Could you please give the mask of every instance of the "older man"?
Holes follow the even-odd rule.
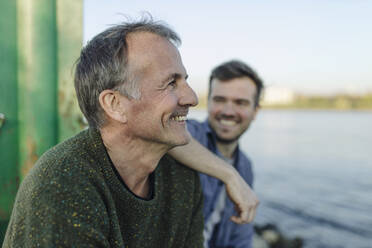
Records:
[[[185,121],[189,107],[197,104],[197,97],[186,81],[187,74],[176,46],[181,41],[176,33],[167,27],[148,18],[140,21],[114,26],[96,36],[83,49],[76,68],[75,87],[80,107],[89,124],[88,129],[54,147],[41,156],[21,185],[18,193],[4,242],[4,247],[188,247],[202,247],[203,237],[202,194],[198,176],[194,171],[179,165],[166,154],[170,149],[187,144],[190,138]],[[213,158],[217,165],[200,169],[229,183],[232,198],[236,199],[242,214],[236,217],[238,222],[251,221],[247,215],[253,195],[237,174]],[[193,141],[190,145],[191,149],[198,149],[197,142]],[[196,162],[192,167],[197,168],[205,164]],[[189,163],[186,158],[180,162]]]

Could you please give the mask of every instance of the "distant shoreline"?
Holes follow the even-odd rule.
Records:
[[[329,108],[325,108],[305,107],[298,107],[290,106],[292,107],[284,106],[263,106],[259,108],[261,109],[259,110],[282,110],[307,111],[329,111],[348,112],[372,112],[372,107],[370,108],[355,108],[351,109]],[[195,107],[191,109],[203,111],[207,111],[207,107],[205,106],[200,106],[198,105]]]
[[[346,112],[351,111],[366,112],[370,112],[372,111],[372,107],[370,108],[331,108],[323,107],[325,108],[315,107],[305,107],[287,106],[264,106],[260,108],[266,110],[299,110],[324,111],[335,111]]]
[[[275,102],[261,101],[261,109],[283,110],[290,109],[297,110],[322,110],[345,111],[372,111],[372,93],[367,93],[367,94],[358,96],[356,95],[348,95],[342,94],[330,96],[311,96],[297,95],[292,99],[285,102]],[[207,105],[207,100],[204,96],[199,96],[199,105],[196,107],[199,109],[206,109]]]

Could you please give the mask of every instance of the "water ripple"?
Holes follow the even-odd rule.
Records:
[[[372,231],[363,229],[361,228],[351,226],[329,219],[320,216],[316,216],[305,212],[299,209],[292,208],[283,204],[275,202],[269,202],[266,202],[267,207],[268,207],[295,217],[300,218],[306,221],[306,222],[310,222],[315,224],[319,224],[326,225],[333,228],[345,231],[364,237],[371,237],[372,235]]]

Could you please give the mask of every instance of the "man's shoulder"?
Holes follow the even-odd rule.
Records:
[[[188,120],[187,123],[187,128],[189,132],[192,136],[194,138],[200,143],[205,146],[206,146],[208,142],[208,138],[209,128],[207,121],[201,122],[200,122],[196,120]]]
[[[88,131],[86,130],[69,139],[64,141],[45,152],[38,160],[25,178],[23,184],[27,184],[28,190],[37,190],[40,188],[45,189],[52,188],[56,185],[61,185],[65,188],[71,187],[79,182],[80,185],[85,183],[89,184],[90,178],[99,177],[98,170],[93,166],[95,162],[90,154],[87,135],[89,136]]]
[[[17,196],[17,200],[23,203],[17,205],[18,210],[23,211],[22,208],[27,207],[38,208],[42,210],[45,206],[49,209],[64,209],[70,204],[81,204],[87,206],[103,206],[99,199],[98,195],[106,190],[104,178],[101,172],[92,165],[96,162],[85,156],[74,153],[79,150],[84,154],[86,148],[84,142],[86,142],[84,136],[89,135],[86,130],[83,132],[55,146],[43,154],[21,183]]]
[[[45,239],[45,242],[55,242],[59,241],[61,237],[79,237],[79,233],[76,232],[77,228],[89,226],[93,229],[102,231],[102,233],[108,233],[109,229],[107,222],[109,224],[106,203],[102,196],[108,189],[101,174],[87,163],[88,159],[83,160],[74,158],[71,152],[83,147],[84,143],[78,142],[81,139],[74,137],[52,148],[41,157],[22,182],[17,194],[12,214],[11,223],[8,228],[8,242],[22,242],[26,240],[31,244]],[[29,230],[18,232],[26,226]],[[34,236],[30,240],[25,234]]]
[[[200,125],[204,122],[199,121],[195,119],[188,119],[187,122],[187,124],[198,125]]]
[[[86,151],[89,144],[89,130],[84,130],[70,138],[65,140],[46,151],[39,159],[38,162],[41,163],[45,163],[49,161],[50,160],[54,161],[55,160],[62,160],[70,158],[72,159],[77,157],[76,156],[80,154],[79,151]]]
[[[190,131],[190,127],[192,129],[203,130],[207,129],[205,127],[205,122],[201,122],[197,120],[193,119],[188,119],[187,122],[187,127]]]
[[[76,135],[60,143],[46,151],[38,160],[34,166],[51,166],[56,165],[60,166],[64,164],[68,165],[72,163],[78,163],[81,161],[89,160],[96,152],[91,148],[97,147],[97,144],[94,144],[93,139],[89,136],[91,136],[89,130],[84,130]]]
[[[251,160],[247,154],[239,148],[238,150],[239,158],[239,163],[246,166],[252,166],[252,164]]]
[[[238,160],[235,165],[236,170],[237,170],[247,183],[251,186],[252,186],[253,182],[253,172],[252,163],[250,159],[244,152],[239,149],[238,152]]]

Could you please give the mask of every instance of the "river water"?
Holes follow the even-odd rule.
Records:
[[[247,133],[242,136],[240,146],[253,161],[255,177],[254,189],[261,201],[255,222],[258,224],[275,223],[283,233],[291,237],[299,236],[304,238],[306,248],[372,248],[372,112],[303,111],[283,110],[261,110]],[[206,111],[192,110],[188,117],[200,120],[206,119]]]

